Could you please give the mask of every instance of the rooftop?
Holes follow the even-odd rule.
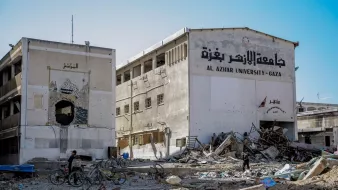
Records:
[[[208,28],[192,29],[185,27],[171,35],[159,42],[142,51],[134,56],[130,58],[125,62],[118,65],[117,66],[117,70],[121,69],[131,64],[135,61],[146,55],[147,55],[155,51],[165,45],[173,41],[191,31],[196,30],[194,31],[214,30],[249,30],[258,33],[287,42],[294,44],[296,48],[299,44],[299,42],[295,42],[287,40],[274,36],[255,30],[251,29],[247,27],[226,28]]]
[[[38,42],[42,42],[52,44],[56,44],[67,45],[80,48],[86,47],[86,45],[82,44],[76,44],[61,42],[45,40],[30,38],[23,37],[13,46],[12,47],[7,54],[0,59],[0,65],[6,61],[7,59],[11,59],[11,55],[13,55],[17,53],[17,51],[21,50],[21,43],[22,39],[26,38],[28,40],[32,40]],[[89,47],[94,48],[103,49],[112,50],[111,48],[107,48],[92,46]]]
[[[327,113],[338,112],[338,108],[334,108],[332,109],[318,110],[310,111],[302,112],[297,114],[297,117],[306,116],[316,115],[323,114]]]

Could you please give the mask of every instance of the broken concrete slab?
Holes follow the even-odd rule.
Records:
[[[326,167],[327,163],[326,159],[322,158],[320,158],[320,159],[316,161],[314,165],[311,169],[303,179],[305,180],[317,175],[321,174],[324,170]]]
[[[227,137],[220,145],[213,153],[214,155],[218,155],[227,147],[231,145],[234,140],[234,138],[232,134],[228,135]]]
[[[269,158],[274,159],[279,155],[279,152],[277,148],[273,146],[270,146],[269,148],[263,151],[260,152],[264,155],[267,155]]]

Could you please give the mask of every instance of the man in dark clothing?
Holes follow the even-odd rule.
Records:
[[[243,152],[242,154],[243,164],[243,173],[245,171],[245,167],[247,167],[247,169],[250,169],[249,162],[249,156],[247,152]]]
[[[77,169],[73,168],[72,167],[73,160],[76,158],[77,151],[75,150],[73,150],[71,155],[68,160],[68,168],[69,174]],[[75,184],[77,183],[78,179],[77,180],[77,176],[78,175],[74,174],[74,180]]]
[[[244,145],[243,150],[242,156],[243,162],[243,172],[245,171],[245,167],[248,167],[246,168],[250,169],[249,162],[249,156],[248,151],[249,141],[247,132],[245,132],[243,136],[244,136],[243,145]]]

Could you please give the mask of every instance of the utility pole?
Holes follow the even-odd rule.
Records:
[[[73,38],[73,31],[74,33],[73,26],[73,14],[72,17],[71,24],[72,22],[71,29],[71,43],[73,44],[74,43]]]
[[[132,110],[133,106],[132,105],[133,94],[132,90],[133,92],[133,86],[132,77],[130,74],[130,125],[129,136],[129,140],[130,156],[129,154],[131,160],[133,158],[133,154],[132,145],[133,147],[132,140],[132,133],[133,129],[132,124],[133,124],[132,115],[133,114]]]

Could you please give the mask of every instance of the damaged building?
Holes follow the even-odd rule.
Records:
[[[250,132],[252,126],[267,127],[277,125],[283,128],[287,137],[291,140],[297,140],[295,74],[295,48],[299,44],[247,28],[232,28],[192,29],[184,28],[131,58],[117,69],[116,76],[116,133],[117,143],[121,153],[128,152],[132,158],[161,158],[179,152],[182,148],[191,146],[196,136],[201,143],[209,143],[214,133],[235,131],[239,133]]]
[[[108,80],[115,78],[115,50],[90,46],[89,41],[84,45],[78,45],[26,38],[22,38],[0,61],[0,108],[1,112],[0,131],[0,157],[1,163],[16,164],[21,164],[36,157],[41,157],[53,160],[68,157],[71,150],[77,150],[79,154],[87,155],[96,158],[107,158],[108,147],[115,145],[115,137],[114,133],[115,119],[112,115],[115,108],[115,80]]]
[[[324,148],[333,148],[337,146],[338,139],[336,140],[334,139],[338,137],[338,134],[334,134],[338,125],[338,108],[333,108],[334,104],[330,109],[326,109],[303,112],[297,114],[297,121],[299,141],[302,143],[310,144],[320,146]]]

